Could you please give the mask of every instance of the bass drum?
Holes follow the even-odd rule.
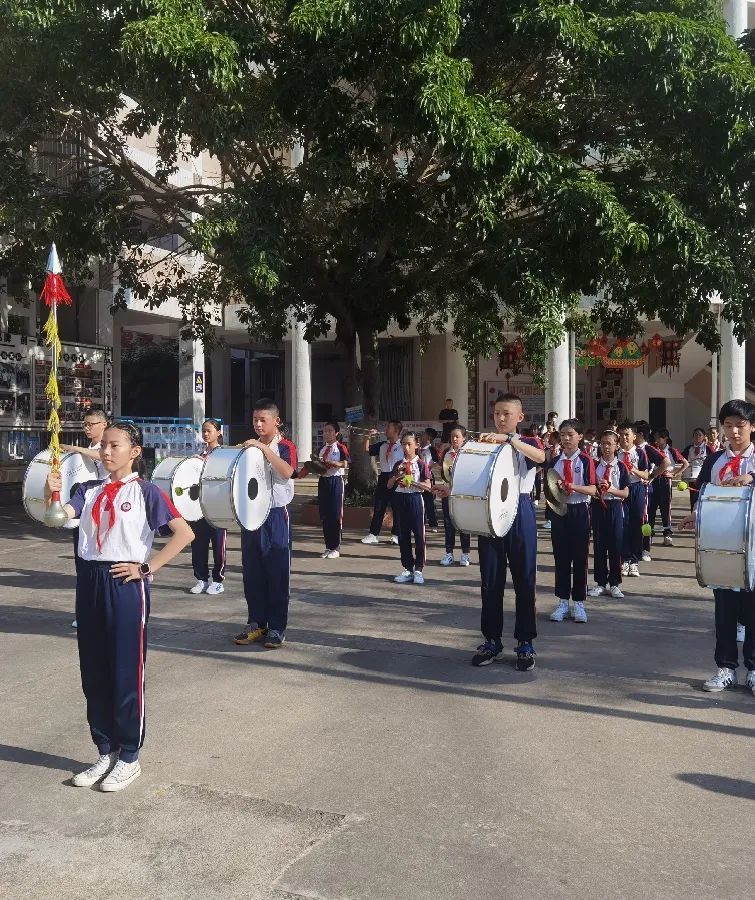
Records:
[[[30,462],[24,477],[22,493],[25,510],[32,519],[43,523],[46,509],[45,496],[45,486],[51,470],[51,454],[48,448],[39,454]],[[65,505],[81,484],[90,481],[101,481],[94,460],[75,452],[61,453],[60,462],[60,470],[62,478],[61,502]],[[70,529],[76,528],[80,522],[77,518],[69,521],[62,527]]]
[[[510,445],[483,443],[468,440],[457,454],[451,473],[451,491],[449,497],[449,510],[454,527],[460,532],[485,536],[502,537],[508,533],[514,521],[518,507],[520,488],[517,454]]]
[[[202,518],[202,509],[199,501],[200,489],[200,478],[205,459],[196,455],[190,457],[166,457],[155,468],[152,475],[151,481],[167,494],[183,518],[190,522],[196,521]]]
[[[238,532],[242,529],[252,531],[259,529],[268,517],[272,503],[272,471],[263,454],[257,447],[243,449],[219,447],[212,451],[205,460],[200,479],[199,500],[203,517],[213,526]]]
[[[700,491],[695,513],[695,559],[697,580],[700,585],[708,587],[737,588],[747,591],[755,591],[755,540],[753,506],[755,499],[755,489],[751,486],[726,487],[705,483]]]

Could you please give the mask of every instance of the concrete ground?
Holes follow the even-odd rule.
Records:
[[[148,727],[141,778],[120,795],[72,788],[69,775],[95,758],[86,727],[72,620],[74,572],[69,536],[34,526],[18,510],[4,510],[0,523],[0,896],[10,898],[248,898],[252,900],[455,900],[508,898],[734,898],[751,894],[753,867],[755,698],[742,687],[716,696],[701,692],[699,683],[713,671],[712,597],[695,580],[691,536],[678,537],[675,548],[657,548],[641,579],[628,579],[625,600],[592,600],[587,625],[551,623],[553,564],[548,535],[540,532],[538,667],[526,675],[513,670],[511,597],[506,598],[506,663],[475,670],[468,662],[480,636],[478,569],[440,569],[441,535],[431,535],[426,586],[396,587],[397,547],[364,547],[347,533],[340,561],[322,561],[317,530],[296,528],[288,644],[279,652],[236,646],[229,640],[245,620],[238,536],[231,537],[225,594],[194,597],[188,553],[161,573],[154,587],[148,661]],[[678,496],[677,519],[687,498]]]

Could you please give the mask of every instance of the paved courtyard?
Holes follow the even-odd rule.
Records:
[[[143,775],[124,793],[110,795],[70,786],[70,774],[94,758],[85,722],[72,620],[74,581],[70,535],[34,527],[19,510],[0,510],[0,896],[13,900],[95,898],[247,898],[251,900],[497,900],[501,898],[739,898],[752,892],[755,809],[755,698],[741,687],[721,695],[705,695],[698,686],[713,670],[712,598],[695,581],[691,536],[679,537],[674,548],[657,548],[641,579],[628,579],[625,600],[592,600],[587,625],[551,624],[553,565],[548,534],[540,531],[537,666],[533,673],[519,674],[512,667],[511,598],[506,602],[507,662],[479,670],[468,664],[479,637],[479,570],[439,567],[443,537],[431,534],[426,586],[395,586],[399,555],[393,546],[364,547],[347,533],[340,561],[321,561],[318,530],[296,527],[288,644],[277,653],[230,642],[244,618],[238,536],[231,537],[225,594],[194,597],[188,552],[161,573],[154,587],[147,672],[147,739],[142,755]],[[677,520],[687,497],[677,496]]]

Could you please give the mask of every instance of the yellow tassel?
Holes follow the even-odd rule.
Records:
[[[46,387],[45,392],[46,397],[50,403],[52,408],[59,409],[61,404],[58,382],[53,372],[51,371]]]
[[[45,337],[45,343],[53,348],[58,358],[62,353],[62,346],[59,335],[57,320],[56,316],[51,314],[46,321],[43,327],[43,333]]]

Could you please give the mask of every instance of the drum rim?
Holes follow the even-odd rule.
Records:
[[[200,485],[206,459],[197,454],[183,457],[175,457],[169,456],[160,461],[158,466],[171,459],[177,459],[176,463],[171,471],[169,476],[158,476],[158,480],[164,480],[169,482],[169,495],[171,502],[175,502],[174,497],[173,483],[178,467],[190,459],[198,459],[202,460],[202,465],[200,471]],[[200,510],[203,515],[199,518],[204,517],[204,511],[201,505],[201,488],[200,490]],[[150,481],[154,483],[155,479],[154,469]],[[199,520],[187,519],[184,517],[186,521],[197,521]]]
[[[451,471],[451,487],[453,487],[453,477],[454,471],[461,458],[465,448],[468,443],[490,447],[490,455],[497,458],[506,446],[510,447],[512,454],[512,459],[515,465],[518,461],[518,454],[515,448],[509,444],[487,445],[478,441],[467,441],[460,449],[454,461]],[[505,537],[505,535],[500,536],[493,530],[490,506],[488,501],[486,513],[488,528],[488,532],[472,531],[467,529],[466,533],[495,538]],[[494,461],[490,468],[486,490],[486,497],[489,502],[493,473],[496,464]],[[517,490],[512,525],[518,511],[519,499],[519,493]],[[449,498],[449,515],[451,515],[451,500],[456,499],[451,492]]]
[[[25,512],[29,517],[38,522],[42,521],[32,514],[27,503],[27,493],[26,486],[29,473],[33,464],[43,462],[38,458],[46,453],[51,452],[49,447],[44,450],[42,450],[29,462],[24,473],[24,477],[21,485],[22,489],[22,501]],[[66,457],[76,455],[80,456],[84,462],[85,467],[87,464],[87,457],[77,451],[67,451],[60,454],[60,460],[61,464]],[[74,528],[78,526],[70,524],[63,527]],[[78,519],[72,519],[68,522],[78,522]],[[44,464],[49,466],[49,462]],[[95,466],[95,474],[97,474]]]
[[[219,449],[226,450],[239,450],[228,473],[228,481],[232,487],[233,480],[233,476],[238,466],[241,456],[248,450],[257,448],[249,447],[236,448],[230,447],[217,447],[214,452]],[[240,521],[233,490],[231,488],[230,493],[230,503],[233,521],[235,521],[236,525],[243,530],[249,530]],[[266,512],[265,522],[272,508],[272,484],[269,493],[269,503]],[[203,518],[207,519],[207,517],[202,499],[201,476],[200,478],[200,505],[203,514]],[[263,454],[263,466],[268,466],[265,470],[265,475],[271,468],[265,459]],[[209,453],[202,470],[202,476],[210,455]]]

